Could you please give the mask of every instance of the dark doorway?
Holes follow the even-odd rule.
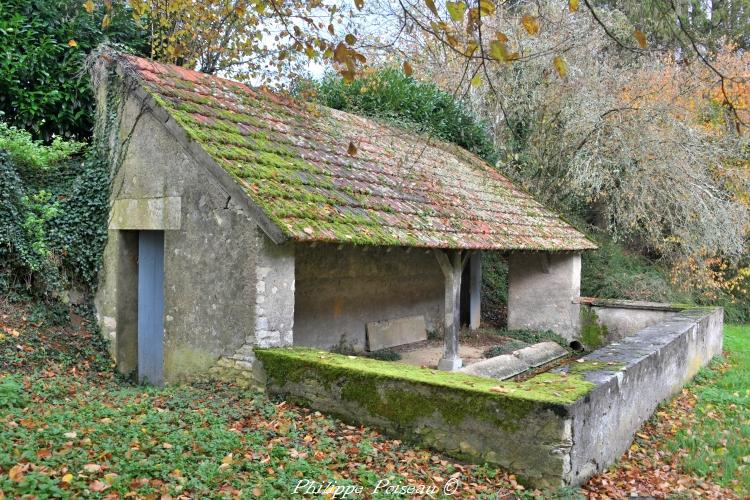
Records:
[[[470,280],[471,274],[470,265],[467,263],[462,272],[460,298],[460,323],[461,327],[469,326],[470,322]]]

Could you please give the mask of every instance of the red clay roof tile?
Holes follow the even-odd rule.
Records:
[[[476,249],[582,250],[596,247],[589,239],[531,198],[484,161],[461,148],[393,126],[256,89],[240,83],[132,56],[123,56],[123,60],[141,80],[145,90],[171,115],[195,141],[244,188],[246,193],[286,235],[295,240],[447,248]],[[355,155],[347,154],[351,143],[358,149]]]

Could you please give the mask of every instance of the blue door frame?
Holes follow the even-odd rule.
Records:
[[[138,382],[156,385],[163,385],[164,381],[163,368],[163,341],[164,327],[163,323],[164,309],[164,231],[140,231],[138,241],[139,248],[138,253]]]

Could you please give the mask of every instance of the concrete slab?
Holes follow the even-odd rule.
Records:
[[[538,367],[567,355],[567,351],[558,344],[554,342],[541,342],[514,352],[513,355],[517,357],[532,368]]]
[[[367,323],[367,338],[369,351],[373,351],[421,341],[428,339],[424,315]]]
[[[513,354],[505,354],[475,363],[460,370],[463,373],[503,380],[510,378],[530,369],[529,365]]]

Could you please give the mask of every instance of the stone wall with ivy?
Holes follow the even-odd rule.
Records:
[[[108,209],[108,188],[109,168],[107,162],[100,158],[94,146],[57,139],[49,145],[33,140],[27,132],[0,123],[0,234],[0,294],[12,299],[21,300],[36,298],[67,301],[67,289],[87,290],[95,286],[101,252],[106,240],[106,221]]]

